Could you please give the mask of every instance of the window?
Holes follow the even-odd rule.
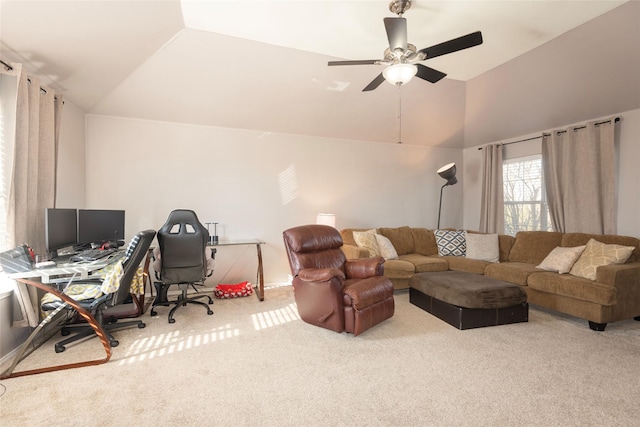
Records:
[[[505,234],[514,235],[519,231],[531,231],[535,230],[552,231],[552,226],[549,215],[544,186],[542,162],[541,155],[537,155],[510,160],[503,163],[504,211]]]

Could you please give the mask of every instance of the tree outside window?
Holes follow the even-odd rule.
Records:
[[[510,160],[503,162],[504,214],[505,234],[514,235],[519,231],[532,231],[537,230],[552,231],[544,187],[542,160],[540,155]]]

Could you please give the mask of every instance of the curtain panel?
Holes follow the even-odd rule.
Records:
[[[482,187],[481,210],[479,232],[504,234],[504,204],[503,171],[502,167],[503,157],[503,146],[500,144],[486,145],[482,149],[482,160],[483,166]]]
[[[615,234],[617,230],[615,204],[615,146],[616,127],[614,118],[603,122],[589,122],[585,126],[554,131],[550,134],[543,135],[542,146],[542,155],[544,174],[549,210],[554,230],[562,232],[580,232],[598,234]]]
[[[4,120],[9,119],[10,123],[3,124],[2,150],[3,156],[3,183],[5,199],[2,205],[6,242],[9,248],[27,242],[37,254],[45,254],[44,208],[55,206],[57,151],[60,129],[61,110],[63,103],[62,97],[56,94],[50,88],[42,87],[38,78],[27,74],[21,64],[10,64],[11,70],[3,66],[3,85],[7,82],[9,88],[13,87],[13,81],[4,82],[5,77],[15,79],[15,90],[9,90],[7,100],[3,90],[2,115]],[[38,299],[34,287],[18,286],[17,293],[24,316],[28,321],[30,326],[36,326],[38,322]]]

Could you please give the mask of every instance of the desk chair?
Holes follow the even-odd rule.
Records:
[[[152,305],[151,315],[156,316],[155,306],[173,306],[168,315],[168,323],[175,323],[174,314],[178,308],[191,304],[201,305],[205,307],[208,315],[214,314],[208,305],[214,303],[210,296],[204,294],[193,296],[188,296],[188,289],[192,288],[198,293],[196,286],[204,286],[204,282],[213,272],[212,263],[208,262],[206,246],[209,239],[208,231],[199,221],[194,210],[172,210],[166,222],[158,232],[157,237],[159,248],[159,253],[154,264],[154,269],[158,282],[153,282],[156,289],[156,297]],[[168,290],[171,285],[178,285],[182,294],[174,301],[168,301]],[[208,304],[198,300],[208,298]],[[211,259],[216,250],[211,252]]]
[[[100,279],[86,280],[77,280],[72,282],[66,287],[72,287],[77,295],[70,295],[81,306],[91,313],[104,330],[112,348],[119,345],[119,341],[114,338],[111,332],[128,327],[135,326],[142,329],[146,326],[141,320],[121,322],[113,319],[106,320],[104,314],[107,309],[126,303],[130,297],[130,290],[133,279],[139,266],[145,257],[150,246],[155,236],[155,230],[145,230],[137,234],[129,243],[122,261],[122,275],[116,290],[110,293],[104,293],[100,290],[105,289],[105,284]],[[83,323],[67,325],[63,327],[61,332],[63,336],[68,335],[75,329],[78,333],[55,344],[55,353],[65,352],[66,345],[77,341],[95,334],[94,330],[88,325]],[[45,296],[41,305],[42,311],[49,311],[54,310],[65,303],[58,299],[51,300]],[[81,295],[90,295],[89,299],[81,299]]]

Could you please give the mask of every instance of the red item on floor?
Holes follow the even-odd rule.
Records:
[[[246,281],[241,283],[233,284],[219,284],[215,287],[214,291],[214,295],[219,299],[225,299],[230,298],[243,297],[248,296],[253,294],[253,287],[250,282]]]

